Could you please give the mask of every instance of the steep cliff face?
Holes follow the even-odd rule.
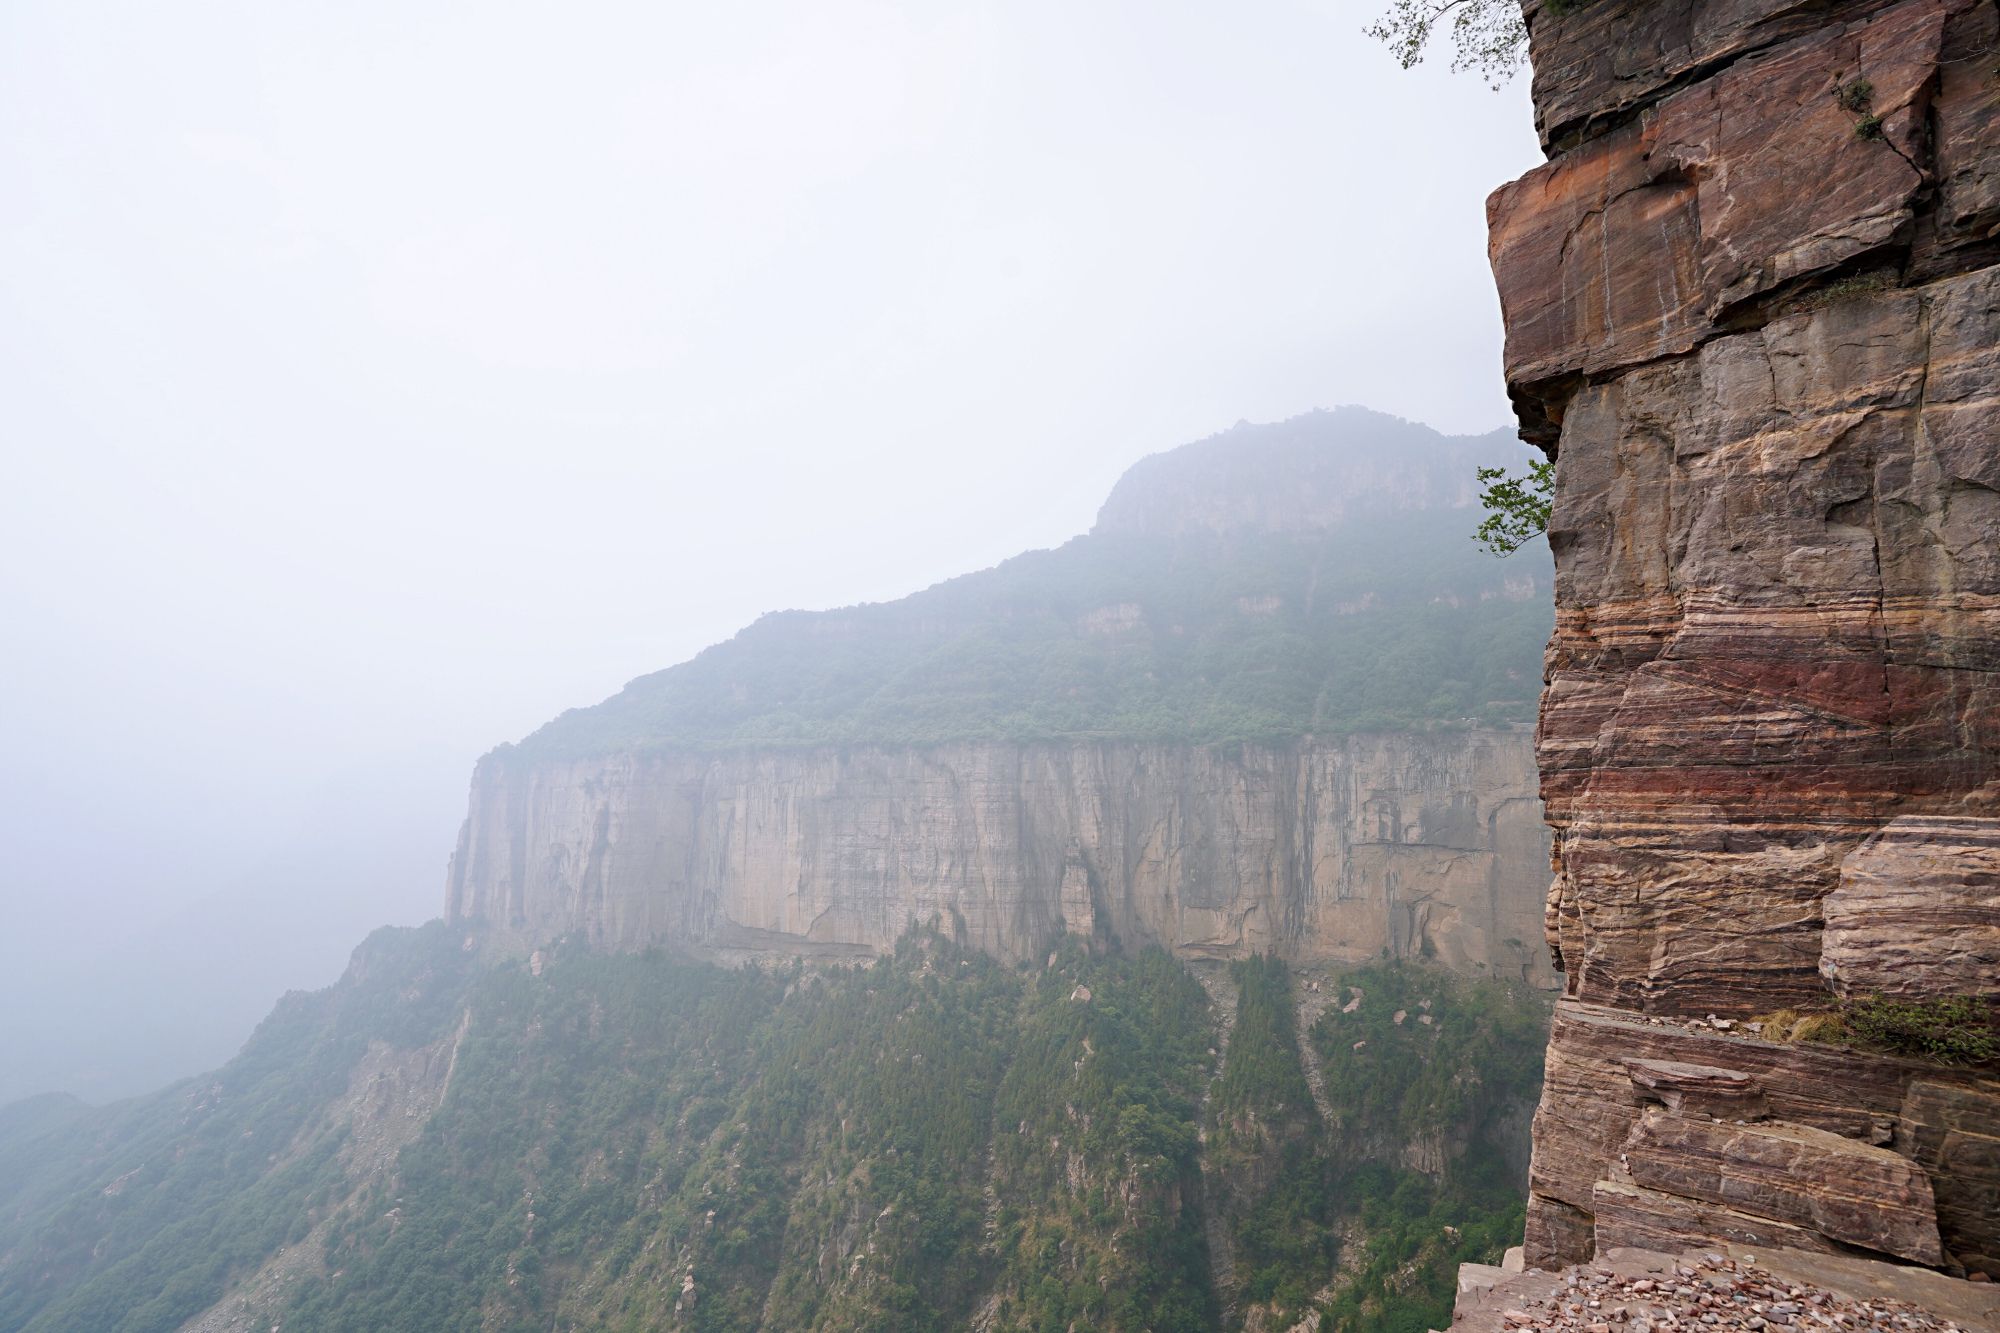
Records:
[[[1187,957],[1236,957],[1269,950],[1303,961],[1428,955],[1462,970],[1541,980],[1548,974],[1537,940],[1547,849],[1525,731],[1366,735],[1286,747],[1101,744],[962,744],[925,748],[636,754],[557,762],[503,751],[482,762],[451,874],[448,913],[520,948],[572,933],[614,950],[669,944],[723,950],[882,951],[917,920],[1006,960],[1037,959],[1065,932],[1134,946],[1155,942]]]
[[[1539,731],[1542,789],[1557,842],[1547,935],[1567,975],[1537,1127],[1528,1241],[1530,1262],[1577,1260],[1610,1245],[1729,1238],[1876,1251],[1923,1264],[2000,1272],[2000,1083],[1972,1072],[1858,1051],[1779,1045],[1746,1033],[1742,1019],[1871,992],[1993,997],[2000,983],[2000,453],[2000,77],[1991,0],[1803,5],[1779,0],[1595,0],[1560,15],[1529,5],[1538,118],[1553,160],[1491,198],[1491,249],[1507,322],[1507,372],[1526,435],[1556,456],[1557,622]]]

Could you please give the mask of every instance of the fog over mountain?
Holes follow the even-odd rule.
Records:
[[[0,1101],[55,1087],[96,1099],[128,1094],[221,1061],[284,988],[325,985],[369,927],[435,916],[473,759],[579,702],[601,698],[777,609],[883,601],[1083,532],[1117,475],[1142,456],[1228,427],[1355,401],[1457,433],[1502,425],[1496,306],[1482,258],[1484,190],[1537,159],[1523,92],[1394,66],[1348,6],[809,5],[421,10],[372,2],[326,10],[220,3],[130,10],[29,0],[0,19],[0,624],[0,919],[10,945],[0,1005],[35,1022],[6,1030]]]

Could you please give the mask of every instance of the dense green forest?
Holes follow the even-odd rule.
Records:
[[[1345,1146],[1341,1191],[1367,1238],[1348,1278],[1323,1306],[1322,1333],[1416,1333],[1450,1326],[1454,1281],[1460,1263],[1484,1261],[1520,1239],[1524,1220],[1529,1118],[1541,1087],[1551,1001],[1516,984],[1468,978],[1409,963],[1383,963],[1339,977],[1339,993],[1308,1034],[1321,1063],[1333,1115],[1327,1141]]]
[[[334,989],[287,998],[236,1060],[215,1075],[109,1109],[44,1098],[0,1112],[0,1330],[165,1333],[233,1292],[234,1309],[297,1333],[814,1329],[1201,1330],[1324,1313],[1328,1330],[1397,1333],[1444,1324],[1456,1264],[1518,1240],[1522,1158],[1547,1014],[1543,997],[1411,965],[1313,972],[1322,997],[1361,988],[1353,1013],[1331,1006],[1301,1042],[1299,974],[1272,958],[1241,961],[1210,981],[1235,1005],[1231,1031],[1191,970],[1162,952],[1095,954],[1071,939],[1038,968],[1010,969],[920,929],[874,965],[724,968],[657,955],[607,956],[559,946],[537,962],[485,962],[436,925],[373,936]],[[1304,1067],[1314,1052],[1326,1075],[1318,1105]]]
[[[1498,435],[1468,442],[1356,409],[1240,431],[1145,460],[1112,497],[1145,516],[894,601],[831,611],[774,613],[685,663],[638,679],[603,704],[566,713],[516,747],[531,755],[586,754],[652,746],[715,747],[1103,738],[1215,743],[1370,730],[1515,723],[1532,720],[1552,612],[1544,544],[1499,562],[1473,542],[1479,513],[1469,505],[1474,459],[1514,464],[1522,446]],[[1177,508],[1207,503],[1246,513],[1283,508],[1294,493],[1338,490],[1325,476],[1365,448],[1394,459],[1427,502],[1393,503],[1397,480],[1377,478],[1327,521],[1221,526],[1174,522]],[[1465,489],[1463,505],[1434,498]]]
[[[1255,958],[1232,964],[1231,977],[1238,995],[1237,1018],[1213,1100],[1212,1169],[1235,1257],[1238,1294],[1244,1305],[1270,1304],[1275,1327],[1290,1327],[1308,1306],[1315,1289],[1340,1260],[1337,1226],[1343,1200],[1337,1181],[1342,1155],[1325,1136],[1300,1057],[1291,971],[1275,958]]]
[[[585,753],[650,745],[763,745],[1112,737],[1204,743],[1277,740],[1313,733],[1531,720],[1551,614],[1547,593],[1510,601],[1501,577],[1514,571],[1471,547],[1465,513],[1444,511],[1356,522],[1320,537],[1192,538],[1088,537],[938,586],[903,601],[836,612],[774,614],[680,666],[640,679],[603,705],[564,714],[521,745],[531,753]]]

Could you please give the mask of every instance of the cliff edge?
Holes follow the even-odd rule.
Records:
[[[1804,4],[1778,0],[1595,0],[1565,7],[1528,4],[1537,121],[1552,160],[1491,197],[1489,242],[1507,326],[1506,371],[1524,432],[1557,460],[1553,519],[1557,614],[1537,743],[1558,868],[1547,902],[1547,938],[1566,975],[1535,1132],[1526,1259],[1552,1266],[1627,1245],[1672,1252],[1715,1241],[1865,1253],[1949,1271],[2000,1274],[2000,1082],[1985,1072],[1858,1045],[1779,1042],[1775,1010],[1822,1012],[1879,992],[1919,1006],[2000,996],[2000,249],[2000,71],[1993,0]]]

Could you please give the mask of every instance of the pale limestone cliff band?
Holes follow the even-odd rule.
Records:
[[[481,763],[449,883],[448,914],[517,949],[572,935],[598,947],[870,953],[888,948],[912,922],[928,923],[1005,960],[1037,959],[1065,932],[1135,947],[1157,943],[1185,957],[1236,957],[1267,950],[1303,962],[1421,955],[1470,973],[1552,980],[1539,940],[1549,861],[1529,736],[1520,730],[1366,734],[1284,746],[963,743],[930,748],[631,754],[596,760],[529,759],[504,751]]]

